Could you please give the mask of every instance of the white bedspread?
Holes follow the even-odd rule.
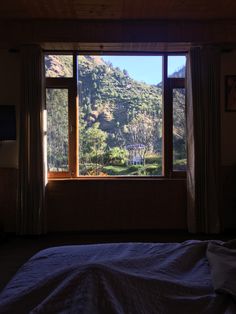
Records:
[[[0,296],[0,313],[18,314],[23,313],[68,313],[105,314],[122,313],[127,314],[132,313],[155,314],[162,313],[173,314],[229,313],[236,313],[235,304],[229,296],[217,294],[213,290],[209,266],[206,256],[208,241],[187,241],[183,243],[166,244],[138,243],[106,244],[68,246],[51,248],[41,251],[31,258],[18,272],[5,288]]]

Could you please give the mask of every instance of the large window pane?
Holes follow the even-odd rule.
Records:
[[[176,170],[181,171],[179,170],[185,171],[186,169],[186,128],[185,105],[185,89],[181,88],[176,88],[174,89],[173,90],[173,170],[176,171]]]
[[[78,85],[79,107],[79,175],[116,176],[149,176],[162,175],[162,169],[162,64],[162,56],[93,56],[78,56]]]
[[[55,171],[59,172],[64,171],[68,171],[68,89],[54,89],[46,88],[46,97],[47,119],[47,153],[48,171]]]
[[[45,55],[45,73],[46,77],[58,77],[56,78],[62,77],[66,78],[73,77],[73,56],[71,55]]]

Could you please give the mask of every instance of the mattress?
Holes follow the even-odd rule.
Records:
[[[193,314],[208,313],[236,313],[236,306],[232,297],[228,294],[215,292],[213,287],[211,271],[206,253],[209,243],[208,241],[200,241],[193,240],[180,243],[122,243],[79,245],[54,247],[40,251],[22,266],[5,288],[0,295],[0,313],[84,313],[88,314],[137,313],[151,314],[164,313],[189,313]]]

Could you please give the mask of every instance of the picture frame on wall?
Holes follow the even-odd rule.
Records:
[[[227,75],[225,78],[225,110],[228,111],[236,111],[236,75]]]

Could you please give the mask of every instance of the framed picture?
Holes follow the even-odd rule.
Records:
[[[228,111],[236,111],[236,75],[227,75],[225,78],[225,110]]]

